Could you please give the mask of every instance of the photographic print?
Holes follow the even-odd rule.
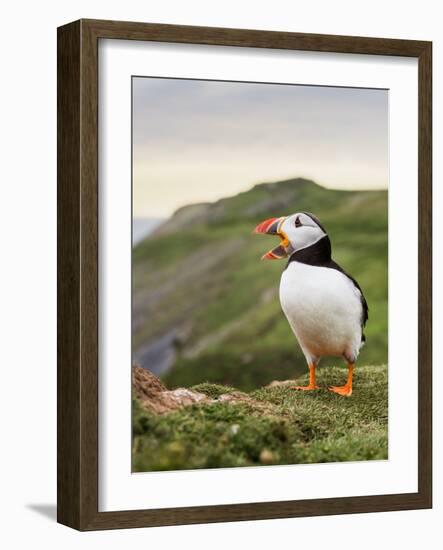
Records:
[[[134,472],[376,460],[388,459],[388,91],[384,89],[347,88],[249,82],[211,81],[140,76],[132,78],[133,215],[132,250],[132,467]]]

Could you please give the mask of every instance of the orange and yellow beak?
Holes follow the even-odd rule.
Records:
[[[289,241],[287,237],[281,229],[281,227],[286,217],[282,217],[278,218],[271,218],[264,221],[257,225],[253,233],[259,233],[263,234],[276,235],[280,237],[281,241],[279,245],[262,256],[262,259],[282,259],[288,256]]]

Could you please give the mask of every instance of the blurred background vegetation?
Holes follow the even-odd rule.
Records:
[[[299,211],[308,211],[316,214],[326,228],[332,241],[333,258],[360,283],[369,305],[369,319],[366,329],[367,343],[360,354],[359,365],[386,364],[388,351],[387,302],[388,234],[387,191],[345,191],[325,189],[311,181],[299,178],[280,182],[259,184],[246,192],[208,204],[191,205],[180,209],[167,221],[133,248],[133,360],[161,377],[170,388],[181,386],[187,387],[206,382],[229,385],[247,391],[261,387],[273,380],[293,378],[305,372],[307,365],[280,307],[278,296],[280,275],[285,266],[285,261],[260,261],[261,255],[278,243],[275,238],[251,234],[255,225],[268,217],[287,215]],[[338,358],[323,359],[320,366],[341,364]]]

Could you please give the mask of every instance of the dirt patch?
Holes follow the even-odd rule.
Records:
[[[156,376],[149,371],[138,366],[133,366],[132,373],[133,393],[140,401],[143,408],[158,414],[164,414],[180,408],[202,402],[208,402],[211,400],[204,394],[184,388],[180,388],[173,390],[168,390]]]
[[[148,370],[135,365],[132,370],[133,393],[139,400],[143,408],[152,412],[159,414],[164,414],[188,406],[196,404],[223,403],[229,403],[233,405],[242,404],[249,406],[252,412],[260,414],[271,413],[273,408],[269,403],[262,402],[255,399],[244,393],[238,391],[231,393],[222,394],[215,398],[210,397],[206,394],[185,388],[179,388],[172,390],[168,390],[160,380],[152,373]]]
[[[158,393],[166,390],[166,388],[158,378],[149,371],[138,366],[134,365],[132,369],[132,380],[134,393],[141,400],[147,399],[158,394]]]

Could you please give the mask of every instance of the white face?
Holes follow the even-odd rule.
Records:
[[[290,255],[291,253],[313,245],[326,235],[326,232],[320,227],[316,221],[308,215],[304,213],[296,213],[285,218],[279,228],[279,232],[288,239],[292,252],[288,251]]]
[[[262,256],[262,259],[282,259],[292,255],[293,253],[313,245],[328,234],[321,226],[320,222],[311,214],[301,212],[285,217],[267,219],[256,226],[254,233],[273,235],[280,237],[280,244]]]

